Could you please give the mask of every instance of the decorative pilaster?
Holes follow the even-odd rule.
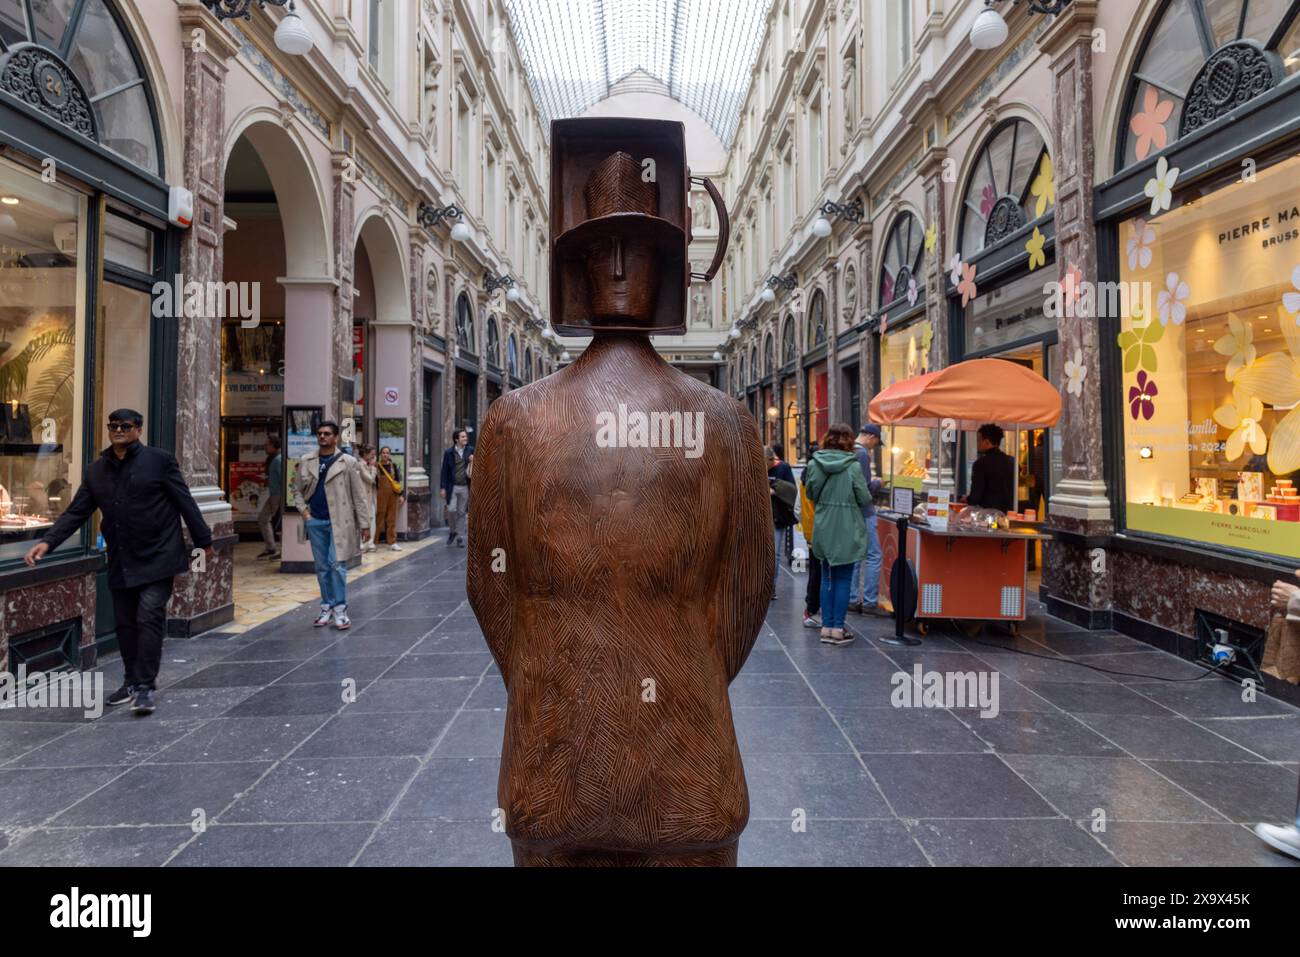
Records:
[[[356,248],[352,241],[355,189],[355,167],[345,152],[337,151],[332,156],[333,188],[333,232],[335,256],[335,272],[339,282],[331,331],[331,367],[327,370],[329,391],[325,406],[327,417],[337,419],[340,412],[338,401],[338,377],[352,374],[352,363],[354,304],[354,279]],[[368,407],[374,404],[374,396],[366,396]],[[365,363],[370,364],[372,360],[368,355]]]

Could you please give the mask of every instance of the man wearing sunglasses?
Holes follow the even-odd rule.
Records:
[[[346,584],[347,561],[360,550],[360,544],[369,533],[369,500],[358,461],[338,448],[339,426],[331,421],[324,421],[317,428],[318,449],[304,456],[298,463],[295,479],[297,490],[305,506],[303,512],[305,530],[311,544],[313,560],[321,592],[321,612],[313,624],[317,627],[329,626],[331,619],[338,630],[346,630],[351,626],[347,611]]]
[[[213,561],[212,534],[171,452],[141,444],[142,414],[129,408],[111,411],[108,423],[109,447],[86,468],[79,488],[69,507],[24,558],[30,567],[78,530],[99,510],[101,515],[100,529],[107,547],[108,581],[113,600],[117,637],[124,667],[124,685],[106,700],[113,706],[133,699],[133,712],[145,716],[156,708],[155,684],[160,665],[166,626],[166,611],[175,576],[189,570],[190,555],[180,529],[183,520],[195,545],[205,550],[207,561]]]

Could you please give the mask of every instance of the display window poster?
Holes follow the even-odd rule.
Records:
[[[252,328],[244,328],[238,324],[225,324],[222,329],[222,388],[221,411],[223,416],[279,416],[282,407],[284,392],[283,362],[284,350],[283,324],[265,323]]]
[[[233,461],[228,463],[228,481],[229,497],[235,521],[255,520],[266,499],[268,488],[268,481],[264,462]]]
[[[401,480],[404,486],[407,478],[406,457],[406,418],[381,418],[376,421],[377,433],[376,452],[385,447],[389,448],[393,459],[400,470]]]
[[[364,379],[364,360],[365,324],[362,322],[353,324],[353,375],[356,384],[354,402],[358,416],[364,408],[364,390],[362,386]]]
[[[296,474],[298,463],[307,455],[317,450],[316,429],[322,419],[322,409],[318,407],[285,407],[285,427],[286,431],[284,444],[286,509],[301,510],[303,503],[293,478]]]

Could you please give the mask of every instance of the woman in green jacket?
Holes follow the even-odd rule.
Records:
[[[821,602],[823,621],[820,641],[837,645],[849,644],[855,636],[845,631],[844,623],[847,611],[853,567],[867,556],[868,542],[862,510],[871,500],[871,494],[853,452],[854,432],[848,424],[838,423],[831,426],[806,469],[806,491],[815,508],[813,533],[812,556],[822,563]]]

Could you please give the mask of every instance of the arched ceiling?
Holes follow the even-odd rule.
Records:
[[[546,127],[554,119],[578,116],[609,95],[615,86],[642,73],[664,85],[669,95],[702,117],[725,145],[730,146],[764,31],[770,0],[505,0],[512,28]]]

